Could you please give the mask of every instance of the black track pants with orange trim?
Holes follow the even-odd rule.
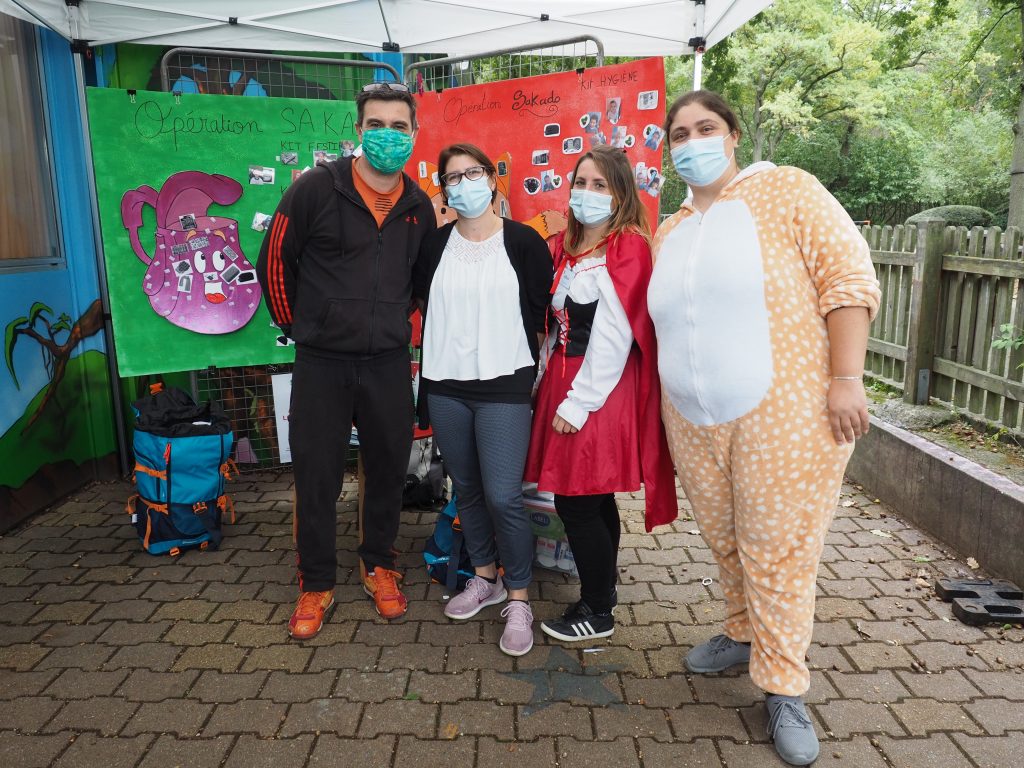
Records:
[[[412,444],[413,416],[410,365],[407,348],[363,360],[342,360],[321,358],[298,351],[293,373],[289,427],[296,495],[296,530],[300,591],[323,591],[333,588],[336,582],[337,557],[336,542],[337,517],[335,505],[341,490],[352,423],[358,428],[365,477],[363,513],[358,553],[368,571],[378,567],[395,568],[394,542],[397,537],[403,489]]]

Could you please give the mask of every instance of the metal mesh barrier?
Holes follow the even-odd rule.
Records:
[[[268,54],[193,48],[174,48],[165,53],[161,61],[161,83],[163,90],[172,92],[319,99],[352,100],[364,84],[375,80],[400,80],[398,72],[389,65],[364,59],[328,58],[303,58]]]
[[[584,36],[545,43],[533,49],[509,49],[466,57],[450,57],[419,61],[406,66],[405,81],[412,88],[423,91],[436,91],[458,86],[520,78],[599,66],[604,63],[603,45],[595,37]]]

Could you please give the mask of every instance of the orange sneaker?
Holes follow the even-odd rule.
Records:
[[[333,590],[316,592],[302,592],[288,625],[289,636],[298,639],[310,639],[318,633],[322,627],[326,613],[334,604]]]
[[[374,599],[377,612],[384,618],[389,620],[401,617],[407,611],[407,600],[400,590],[398,584],[402,577],[398,572],[379,567],[364,576],[363,583],[364,591]]]

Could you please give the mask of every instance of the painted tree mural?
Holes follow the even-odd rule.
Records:
[[[19,339],[25,337],[38,343],[43,365],[50,381],[44,396],[22,432],[26,432],[53,402],[54,407],[61,409],[56,393],[65,373],[73,352],[80,342],[100,331],[103,326],[102,304],[97,298],[72,326],[70,316],[63,312],[53,320],[54,311],[42,302],[34,302],[27,315],[13,320],[6,326],[4,348],[6,365],[16,387],[20,388],[14,364],[14,350]]]

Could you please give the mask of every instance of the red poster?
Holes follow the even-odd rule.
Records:
[[[437,184],[436,165],[439,152],[447,144],[466,141],[480,146],[497,165],[499,181],[498,213],[530,224],[547,237],[564,229],[572,171],[580,154],[599,143],[622,148],[629,158],[653,228],[657,222],[658,200],[662,184],[661,172],[665,87],[663,61],[659,57],[618,65],[454,88],[418,96],[418,118],[421,128],[407,171],[434,200],[439,222],[455,219],[454,212],[443,207]]]

